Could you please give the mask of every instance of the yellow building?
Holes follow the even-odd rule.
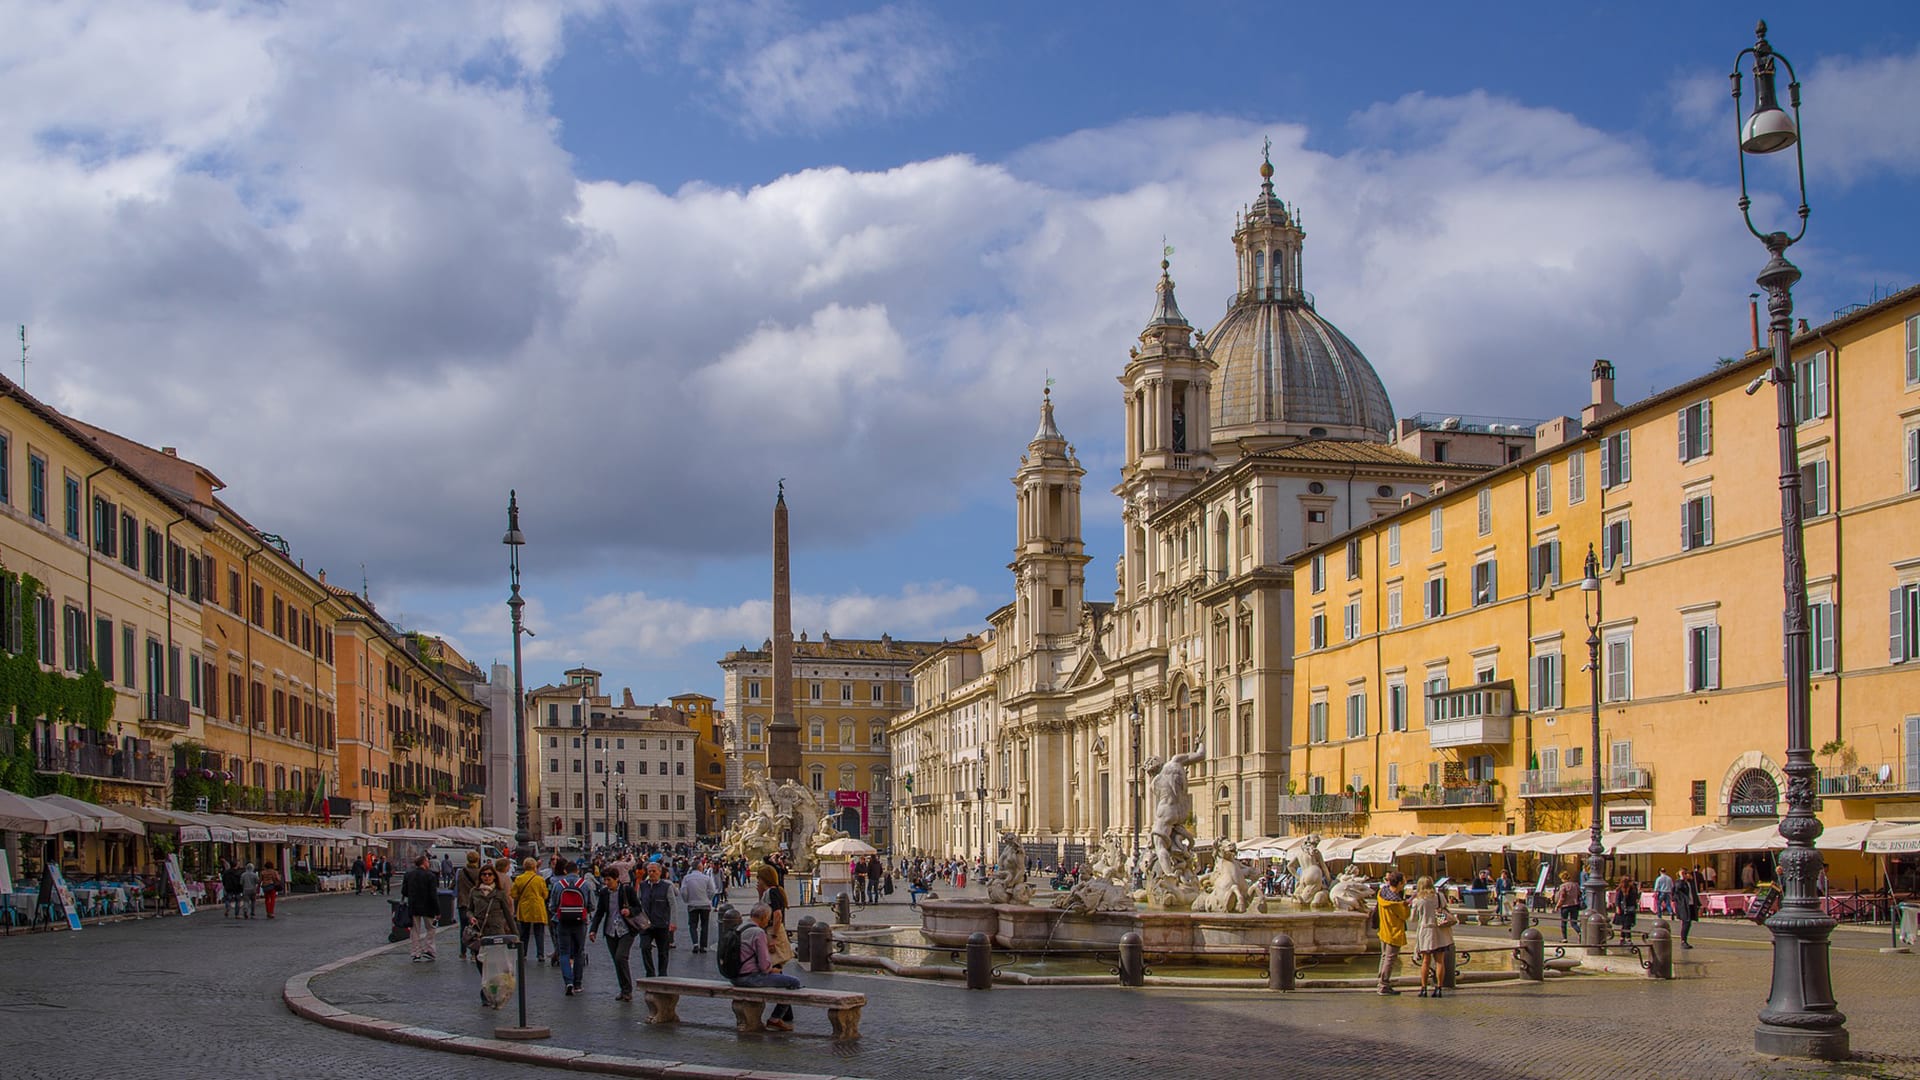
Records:
[[[0,648],[6,660],[47,676],[38,699],[1,700],[0,785],[30,794],[58,791],[102,802],[155,806],[168,801],[174,767],[198,766],[197,748],[204,729],[197,658],[201,645],[201,570],[197,555],[210,523],[181,493],[154,482],[94,430],[67,417],[0,377]]]
[[[1564,830],[1587,824],[1592,760],[1587,602],[1597,601],[1602,779],[1608,828],[1666,830],[1710,822],[1765,824],[1781,811],[1785,738],[1776,416],[1771,392],[1745,393],[1770,362],[1759,352],[1624,408],[1613,403],[1611,364],[1595,363],[1593,399],[1581,418],[1543,424],[1536,454],[1373,520],[1295,556],[1296,711],[1291,826],[1378,833]],[[1812,628],[1812,744],[1823,748],[1822,817],[1826,824],[1920,815],[1920,436],[1920,289],[1911,289],[1793,338]],[[1590,544],[1605,568],[1597,598],[1577,587]],[[1836,874],[1860,867],[1835,859]]]
[[[802,782],[837,808],[865,808],[863,827],[868,841],[882,848],[892,845],[892,789],[888,733],[889,722],[913,705],[912,667],[940,647],[940,643],[895,640],[885,634],[878,639],[835,639],[825,634],[811,642],[803,631],[794,643],[793,708],[800,730]],[[737,739],[746,772],[766,769],[767,728],[773,711],[771,641],[759,648],[734,650],[723,658],[725,713],[739,725]]]
[[[715,709],[716,699],[699,693],[684,693],[668,698],[669,704],[679,712],[689,727],[695,731],[695,784],[697,797],[696,832],[702,836],[712,836],[720,833],[719,798],[725,786],[725,766],[719,726],[725,715]]]

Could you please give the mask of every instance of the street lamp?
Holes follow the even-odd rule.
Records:
[[[523,685],[521,635],[526,632],[522,622],[523,600],[520,593],[520,549],[527,543],[518,523],[517,492],[510,490],[507,531],[501,542],[510,548],[510,597],[508,601],[511,616],[513,640],[514,704],[515,737],[516,861],[534,858],[527,793],[526,728]],[[518,1025],[497,1027],[494,1034],[501,1038],[526,1040],[550,1037],[550,1028],[531,1026],[527,1023],[524,942],[515,949]]]
[[[612,840],[611,817],[613,810],[612,787],[612,769],[609,759],[609,741],[603,743],[603,827],[602,840],[603,846],[611,846]]]
[[[523,687],[521,638],[525,630],[522,621],[524,602],[520,593],[520,549],[527,543],[518,523],[517,492],[510,491],[507,531],[501,542],[510,547],[510,574],[511,590],[508,602],[512,623],[515,743],[516,863],[535,856],[530,827],[527,791],[526,728]]]
[[[1778,830],[1788,843],[1777,859],[1784,891],[1780,910],[1766,921],[1774,943],[1770,993],[1754,1035],[1757,1052],[1829,1060],[1848,1058],[1850,1038],[1832,991],[1829,939],[1836,922],[1823,912],[1816,885],[1824,869],[1823,857],[1813,844],[1824,828],[1815,814],[1815,776],[1810,727],[1810,656],[1801,495],[1789,336],[1792,310],[1791,287],[1802,275],[1785,257],[1785,250],[1805,235],[1808,211],[1799,118],[1800,87],[1790,60],[1771,49],[1763,21],[1756,26],[1756,43],[1738,53],[1730,77],[1739,149],[1741,193],[1738,203],[1750,232],[1763,242],[1771,257],[1755,281],[1767,292],[1772,363],[1766,376],[1775,386],[1779,454],[1783,563],[1787,762],[1787,811]],[[1800,198],[1796,233],[1762,232],[1752,224],[1745,155],[1774,153],[1792,147],[1795,153]],[[1742,64],[1750,56],[1756,101],[1752,113],[1742,116]],[[1791,116],[1779,106],[1776,89],[1776,62],[1787,67]]]
[[[1588,854],[1583,883],[1587,913],[1581,927],[1583,943],[1591,947],[1604,947],[1609,936],[1606,902],[1605,854],[1603,845],[1600,704],[1601,700],[1600,639],[1599,633],[1602,617],[1600,589],[1600,565],[1591,542],[1585,559],[1581,591],[1588,634],[1586,642],[1589,654],[1591,741],[1590,751],[1591,815]]]

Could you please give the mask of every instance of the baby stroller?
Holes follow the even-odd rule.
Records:
[[[408,939],[412,918],[408,905],[404,900],[389,900],[391,912],[390,928],[387,938],[388,943],[396,943]]]

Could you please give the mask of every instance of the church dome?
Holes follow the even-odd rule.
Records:
[[[1239,264],[1239,289],[1229,309],[1205,339],[1218,370],[1213,382],[1211,424],[1214,441],[1222,445],[1239,438],[1268,436],[1353,438],[1380,441],[1390,438],[1395,421],[1387,391],[1368,360],[1346,335],[1315,311],[1312,296],[1301,287],[1301,254],[1304,238],[1296,210],[1274,196],[1271,163],[1263,163],[1260,199],[1242,213],[1234,238]]]

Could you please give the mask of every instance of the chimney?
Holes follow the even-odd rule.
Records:
[[[327,578],[326,572],[323,568],[318,571],[318,580],[320,584],[325,585]]]
[[[1583,409],[1581,418],[1583,427],[1591,427],[1599,421],[1619,411],[1614,389],[1615,367],[1606,359],[1595,359],[1591,369],[1591,403]]]
[[[178,457],[177,450],[175,447],[168,446],[164,446],[160,449],[162,454],[169,457]]]
[[[635,707],[635,701],[632,692],[630,688],[623,688],[622,699],[623,697],[623,707],[630,709]]]
[[[1750,351],[1758,352],[1761,347],[1758,307],[1758,293],[1751,293],[1749,297],[1750,315],[1750,332],[1751,340]]]

